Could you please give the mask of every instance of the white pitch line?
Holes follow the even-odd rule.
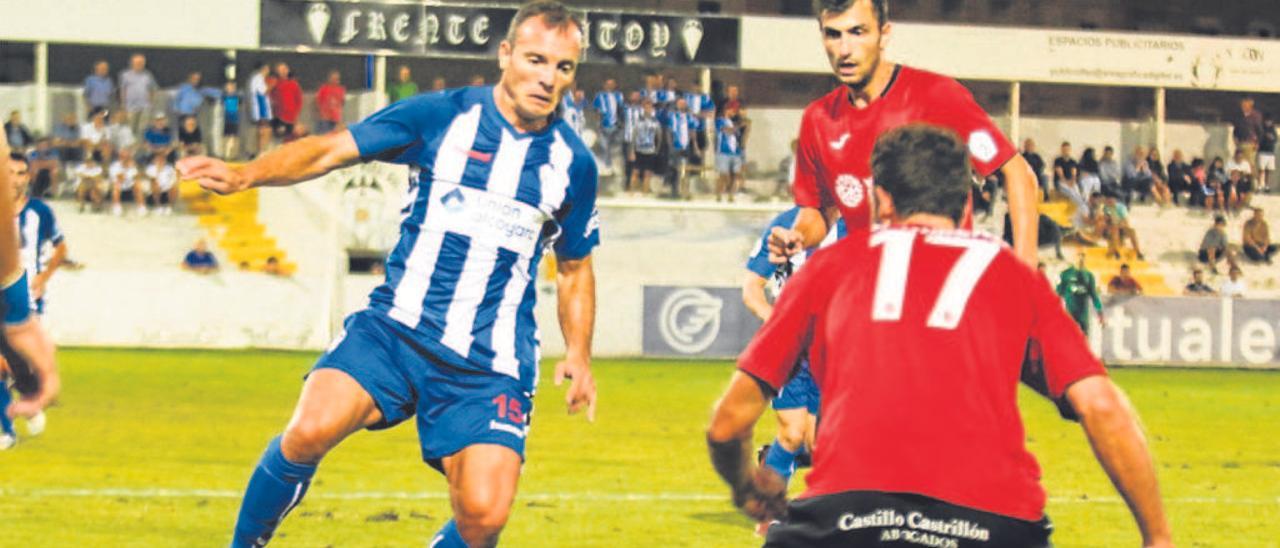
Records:
[[[240,499],[244,495],[242,491],[202,489],[147,489],[113,488],[89,489],[58,488],[14,489],[0,489],[0,496],[8,497],[49,498],[131,498],[155,499],[172,498],[203,498]],[[528,493],[517,495],[517,501],[558,502],[682,502],[729,501],[728,494],[661,492],[635,493],[578,492]],[[309,500],[444,500],[449,496],[443,492],[391,492],[370,491],[366,492],[311,492]],[[1164,499],[1167,504],[1209,504],[1280,505],[1280,498],[1181,497]],[[1123,502],[1119,497],[1050,497],[1049,502],[1056,504],[1119,504]]]

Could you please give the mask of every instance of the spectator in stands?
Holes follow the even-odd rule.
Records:
[[[1261,112],[1255,109],[1255,103],[1253,97],[1246,97],[1240,101],[1240,111],[1233,122],[1233,137],[1237,151],[1243,152],[1246,160],[1251,164],[1255,161],[1259,148],[1259,143],[1263,130],[1263,118]]]
[[[1236,213],[1242,208],[1247,207],[1252,191],[1252,168],[1243,150],[1237,149],[1232,160],[1225,165],[1228,180],[1223,184],[1224,198],[1227,210]]]
[[[221,97],[221,92],[215,88],[201,86],[202,74],[196,70],[188,74],[187,80],[178,87],[173,99],[173,110],[180,126],[182,118],[187,117],[198,118],[201,109],[207,100],[215,100]]]
[[[91,151],[100,151],[103,158],[110,158],[112,154],[112,149],[108,134],[106,121],[107,113],[104,109],[90,112],[88,121],[81,126],[79,133],[82,144],[87,154]]]
[[[1115,155],[1115,149],[1109,145],[1104,147],[1102,157],[1099,161],[1099,176],[1103,193],[1119,195],[1122,190],[1123,170]]]
[[[417,84],[412,78],[412,73],[410,67],[406,65],[401,65],[398,70],[397,75],[397,81],[388,88],[388,97],[390,102],[394,103],[418,94],[419,88]]]
[[[181,157],[204,155],[205,149],[203,133],[198,124],[195,116],[188,115],[180,118],[180,125],[178,131],[178,142],[181,149]]]
[[[16,110],[11,112],[9,119],[4,125],[4,130],[7,137],[10,148],[14,151],[25,152],[27,149],[35,144],[35,140],[27,127],[22,123],[20,112]]]
[[[106,129],[107,135],[107,139],[114,151],[121,151],[132,148],[137,144],[137,139],[129,125],[127,115],[123,110],[117,110],[110,113],[109,122]]]
[[[736,112],[733,108],[726,108],[724,117],[717,120],[717,143],[716,164],[719,177],[716,189],[716,202],[722,201],[724,194],[728,194],[728,201],[732,203],[743,175],[743,148],[739,133],[731,117],[731,113]]]
[[[43,138],[36,141],[35,149],[29,153],[28,158],[31,172],[34,174],[29,192],[32,197],[43,198],[52,192],[56,194],[55,184],[59,179],[62,172],[59,152],[52,145],[52,138]]]
[[[1122,264],[1118,274],[1112,277],[1108,284],[1109,293],[1114,296],[1137,296],[1143,294],[1143,289],[1137,279],[1133,278],[1128,264]]]
[[[1103,213],[1105,220],[1105,231],[1109,247],[1108,256],[1117,259],[1121,258],[1120,248],[1124,240],[1128,240],[1132,246],[1136,256],[1140,260],[1144,259],[1135,231],[1129,223],[1128,218],[1129,213],[1127,207],[1114,196],[1106,196],[1103,208]]]
[[[1088,197],[1096,193],[1101,192],[1102,187],[1100,175],[1100,166],[1096,156],[1095,150],[1091,147],[1087,147],[1082,154],[1082,156],[1077,166],[1077,185],[1079,189],[1081,197],[1087,201]]]
[[[1225,211],[1225,198],[1223,186],[1227,178],[1221,157],[1215,157],[1210,164],[1203,166],[1203,173],[1198,172],[1196,164],[1200,159],[1192,162],[1193,176],[1201,187],[1204,198],[1202,205],[1206,210],[1214,211],[1218,210]]]
[[[1273,257],[1277,251],[1277,245],[1270,240],[1269,227],[1261,208],[1253,208],[1253,216],[1243,224],[1242,245],[1244,255],[1251,261],[1272,264]]]
[[[1053,246],[1056,258],[1064,261],[1064,256],[1061,249],[1061,244],[1063,237],[1063,228],[1047,215],[1040,213],[1038,219],[1038,247]],[[1004,219],[1003,239],[1009,246],[1013,246],[1013,230],[1010,216],[1006,211]]]
[[[84,158],[82,141],[80,137],[80,126],[74,113],[68,113],[63,116],[62,121],[54,126],[51,133],[53,138],[52,144],[57,150],[60,159],[63,163],[63,167],[69,170],[72,164],[80,162]]]
[[[1228,275],[1229,279],[1223,282],[1220,292],[1221,296],[1231,298],[1241,298],[1245,297],[1246,283],[1241,279],[1242,275],[1241,269],[1237,266],[1233,265],[1229,269]]]
[[[1172,154],[1172,158],[1167,167],[1168,183],[1171,201],[1175,205],[1180,205],[1180,198],[1183,193],[1192,193],[1196,189],[1191,168],[1185,161],[1183,153],[1180,149],[1175,149]]]
[[[1001,183],[997,172],[984,178],[980,178],[975,175],[972,180],[973,186],[971,190],[971,194],[973,205],[973,210],[975,213],[980,211],[984,214],[983,220],[990,218],[994,211],[994,207]]]
[[[634,91],[628,94],[628,99],[622,110],[623,116],[623,144],[624,178],[625,183],[629,186],[633,176],[635,156],[634,152],[635,136],[635,130],[638,122],[644,114],[642,92]]]
[[[715,118],[715,103],[709,94],[703,93],[695,82],[691,82],[687,87],[683,96],[688,104],[689,110],[695,117],[695,141],[700,152],[706,152],[708,144],[706,130],[709,124],[713,123]],[[699,158],[693,163],[701,164],[703,160]]]
[[[92,206],[94,210],[99,209],[102,205],[107,188],[105,172],[102,165],[103,159],[101,151],[95,150],[86,156],[85,160],[75,169],[74,174],[78,182],[77,189],[77,199],[80,205],[79,212],[84,212],[87,206]]]
[[[227,160],[234,160],[239,156],[240,141],[239,135],[240,129],[240,110],[242,99],[237,90],[237,83],[233,80],[229,80],[224,85],[221,98],[223,110],[223,142],[222,159]]]
[[[143,137],[146,147],[148,157],[155,156],[167,157],[171,155],[176,155],[176,149],[174,145],[174,136],[168,124],[168,118],[162,113],[157,113],[153,119],[152,125],[144,132]]]
[[[316,96],[316,104],[318,112],[318,120],[316,124],[316,130],[318,134],[326,134],[343,125],[343,114],[346,97],[346,88],[341,84],[341,72],[335,69],[329,71],[326,82],[318,90]]]
[[[259,62],[255,67],[255,70],[249,81],[248,96],[250,118],[256,126],[257,140],[256,154],[263,154],[272,147],[272,136],[271,121],[273,117],[270,98],[271,83],[275,80],[269,77],[271,69],[269,64]]]
[[[1276,128],[1275,121],[1271,115],[1264,115],[1263,130],[1259,138],[1259,149],[1257,159],[1257,176],[1255,182],[1255,189],[1260,192],[1267,193],[1269,189],[1271,175],[1276,169],[1276,161],[1277,143],[1280,138]]]
[[[601,91],[596,94],[592,103],[592,108],[599,114],[598,147],[600,151],[600,160],[603,165],[602,175],[612,174],[614,167],[614,151],[622,146],[622,132],[623,128],[622,117],[625,100],[618,88],[616,79],[609,78],[604,81]]]
[[[686,170],[700,154],[697,143],[693,136],[696,131],[695,116],[689,111],[686,99],[681,96],[676,99],[675,105],[668,113],[666,123],[667,140],[669,144],[668,165],[669,181],[672,188],[672,197],[676,199],[692,199],[687,183]]]
[[[729,85],[726,89],[726,95],[724,105],[722,110],[727,111],[732,110],[738,113],[745,113],[746,109],[746,105],[742,99],[739,86],[735,85]],[[740,120],[734,120],[735,123],[740,123]],[[734,117],[730,116],[731,120]]]
[[[1191,282],[1187,284],[1184,290],[1184,295],[1189,296],[1214,296],[1218,293],[1204,281],[1203,272],[1200,268],[1194,268],[1192,272],[1193,276]]]
[[[649,177],[655,173],[659,173],[663,167],[660,163],[659,149],[664,146],[662,125],[656,116],[654,103],[652,99],[645,99],[643,103],[643,110],[633,129],[633,145],[630,158],[633,163],[632,176],[628,189],[632,192],[639,192],[645,195],[649,194]]]
[[[216,258],[209,250],[206,241],[202,239],[196,242],[192,250],[186,254],[181,265],[183,269],[199,274],[212,274],[218,272],[218,266]]]
[[[1152,174],[1152,180],[1151,193],[1154,200],[1158,205],[1165,206],[1169,205],[1172,200],[1170,187],[1168,183],[1168,176],[1158,150],[1154,145],[1148,149],[1147,161],[1150,173]]]
[[[146,57],[141,54],[134,54],[130,60],[130,67],[119,75],[120,106],[125,110],[129,119],[129,124],[136,135],[141,134],[147,122],[158,87],[156,80],[150,71],[146,69]]]
[[[277,257],[273,256],[269,256],[264,263],[263,272],[266,274],[274,276],[283,276],[286,274],[283,269]]]
[[[166,216],[171,215],[178,198],[177,174],[176,170],[168,158],[164,155],[154,155],[144,172],[150,188],[150,198],[154,207],[158,209],[159,214]]]
[[[294,126],[297,122],[303,106],[303,94],[300,86],[287,64],[282,62],[277,64],[275,70],[276,82],[271,91],[273,118],[272,127],[275,136],[283,140],[294,133]]]
[[[447,82],[445,78],[441,76],[438,76],[432,79],[431,91],[436,92],[445,90],[447,86]]]
[[[1127,207],[1130,203],[1136,193],[1141,203],[1152,194],[1152,188],[1154,181],[1154,176],[1151,171],[1146,148],[1138,145],[1134,150],[1132,155],[1123,165],[1122,194],[1123,202]]]
[[[469,85],[475,87],[484,86],[486,85],[486,81],[485,77],[481,74],[473,74],[469,81]]]
[[[646,72],[644,77],[645,83],[644,87],[640,91],[642,101],[646,99],[654,101],[656,110],[659,100],[664,88],[663,77],[660,73],[651,70]]]
[[[138,183],[140,172],[135,160],[133,151],[125,149],[120,151],[118,159],[112,163],[108,171],[111,188],[112,214],[120,217],[123,213],[122,203],[127,201],[135,203],[139,217],[146,215],[145,194]]]
[[[1198,260],[1209,265],[1210,271],[1217,274],[1216,263],[1225,258],[1229,265],[1236,265],[1236,260],[1230,248],[1226,231],[1227,222],[1225,216],[1217,215],[1214,219],[1214,224],[1206,232],[1202,239],[1198,253]]]
[[[571,89],[564,90],[562,95],[560,109],[560,116],[575,132],[581,136],[585,126],[585,109],[588,107],[585,103],[585,94],[579,89]]]
[[[116,93],[115,85],[110,76],[108,63],[104,60],[98,60],[94,65],[92,73],[86,77],[83,85],[82,94],[86,111],[91,111],[97,109],[109,110]]]
[[[1071,143],[1063,141],[1060,148],[1060,154],[1053,163],[1055,188],[1077,204],[1085,202],[1087,198],[1078,191],[1078,162],[1071,156]]]
[[[1044,171],[1045,167],[1045,163],[1043,159],[1036,151],[1036,142],[1029,138],[1024,141],[1021,153],[1031,168],[1042,191],[1042,199],[1047,201],[1051,195],[1047,177]]]

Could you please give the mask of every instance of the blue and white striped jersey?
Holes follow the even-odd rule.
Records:
[[[600,91],[595,97],[593,103],[594,109],[600,114],[601,126],[606,129],[611,129],[618,125],[621,110],[625,103],[623,95],[620,91]]]
[[[46,269],[54,247],[64,241],[64,236],[50,207],[40,199],[28,199],[26,204],[17,215],[20,245],[19,252],[20,263],[32,278]],[[33,311],[43,312],[43,297],[37,299],[33,293],[32,300]]]
[[[411,168],[410,189],[402,220],[400,238],[386,262],[386,280],[370,297],[370,308],[385,314],[419,344],[449,366],[462,369],[493,371],[519,379],[531,393],[536,384],[540,341],[534,316],[536,268],[546,247],[551,247],[561,261],[586,258],[600,241],[596,210],[597,172],[595,161],[576,133],[558,117],[542,132],[519,132],[497,111],[491,86],[462,88],[417,96],[397,102],[350,128],[362,157],[407,165]]]
[[[768,240],[774,227],[793,228],[801,208],[793,207],[777,215],[765,228],[748,258],[746,269],[769,281],[771,291],[776,299],[786,281],[785,277],[780,275],[778,265],[769,262]],[[847,235],[847,229],[843,219],[840,218],[817,247],[809,249],[805,252],[796,254],[790,258],[792,275],[800,269],[810,256],[820,249],[830,246]]]
[[[255,72],[249,82],[249,86],[250,117],[253,122],[265,121],[270,121],[273,117],[269,96],[269,91],[265,76],[260,72]]]

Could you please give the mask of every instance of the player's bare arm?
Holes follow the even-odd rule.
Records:
[[[824,210],[808,207],[802,207],[791,230],[779,226],[772,229],[769,240],[770,261],[776,264],[782,263],[789,257],[804,250],[818,246],[827,235],[830,227],[834,224],[839,215],[839,210],[833,207]]]
[[[48,282],[51,278],[54,272],[63,264],[68,253],[68,248],[65,240],[56,245],[50,258],[44,270],[37,274],[32,281],[31,290],[33,296],[38,298],[44,295]]]
[[[558,314],[566,345],[566,358],[557,364],[555,370],[555,383],[558,387],[566,377],[572,382],[565,396],[569,414],[575,414],[585,408],[589,421],[594,421],[596,410],[596,388],[591,369],[591,349],[594,326],[596,300],[594,271],[592,257],[589,255],[583,259],[559,261],[557,265],[558,272],[557,281]]]
[[[773,519],[785,514],[785,484],[779,475],[767,467],[758,467],[752,457],[751,439],[754,426],[766,409],[769,399],[761,385],[749,375],[740,371],[734,374],[727,392],[716,405],[707,434],[707,441],[713,466],[722,479],[730,486],[734,504],[750,517],[758,521]]]
[[[183,177],[196,180],[203,188],[221,194],[234,193],[262,186],[287,186],[318,177],[336,169],[357,163],[360,159],[358,147],[350,131],[340,131],[324,135],[308,137],[277,148],[244,165],[232,166],[221,160],[208,157],[194,157],[181,160],[177,166]]]
[[[1068,388],[1066,395],[1081,419],[1081,423],[1097,457],[1115,486],[1125,500],[1141,531],[1144,547],[1172,546],[1170,529],[1165,517],[1152,458],[1134,411],[1121,391],[1106,376],[1092,376],[1075,383]]]
[[[1012,225],[1015,252],[1022,261],[1034,268],[1038,262],[1038,223],[1039,219],[1038,202],[1038,182],[1031,168],[1020,154],[1014,156],[1000,168],[1004,177]]]
[[[744,278],[742,289],[743,301],[748,310],[762,321],[767,321],[771,315],[773,307],[768,301],[765,291],[768,280],[752,272],[748,272]]]

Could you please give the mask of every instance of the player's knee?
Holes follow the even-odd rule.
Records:
[[[509,513],[509,505],[493,493],[476,493],[461,498],[455,508],[455,519],[461,535],[470,546],[489,546],[494,544],[506,523]]]
[[[778,436],[780,442],[788,448],[797,448],[805,442],[805,424],[798,420],[796,424],[789,423],[784,425],[779,429]]]
[[[281,449],[287,459],[293,462],[302,463],[316,463],[332,448],[334,435],[332,429],[316,420],[303,419],[291,422],[284,433],[281,443]]]

